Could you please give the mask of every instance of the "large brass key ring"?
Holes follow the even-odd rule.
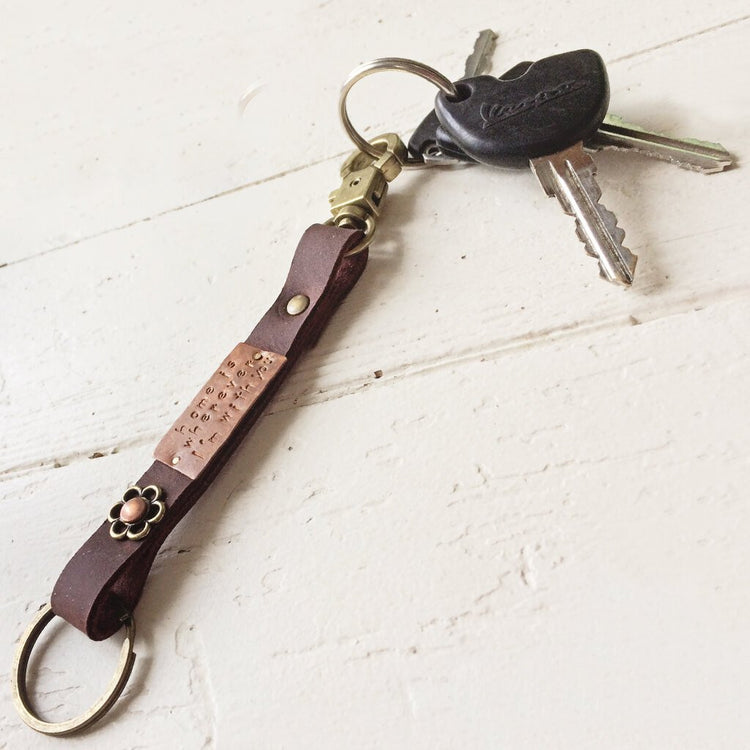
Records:
[[[363,78],[374,73],[384,71],[401,71],[413,74],[425,79],[432,83],[450,98],[454,99],[459,97],[459,93],[455,85],[447,78],[436,70],[427,65],[411,59],[391,57],[375,59],[359,66],[352,71],[342,87],[339,102],[339,112],[341,121],[349,137],[360,150],[376,159],[383,153],[371,145],[354,127],[349,117],[346,104],[347,97],[352,87]],[[437,165],[417,158],[407,157],[403,164],[403,168],[421,168]]]
[[[41,719],[35,711],[30,702],[26,684],[27,670],[31,653],[43,630],[56,615],[48,603],[35,615],[21,639],[14,661],[11,678],[14,703],[18,712],[25,723],[33,729],[44,734],[59,736],[70,734],[91,725],[108,712],[120,695],[130,677],[136,656],[133,650],[135,634],[135,623],[131,614],[123,621],[126,629],[125,639],[122,645],[116,671],[103,695],[83,714],[63,722],[48,722]]]

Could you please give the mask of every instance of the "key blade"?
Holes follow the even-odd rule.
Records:
[[[608,149],[626,151],[632,151],[672,163],[682,168],[706,174],[721,172],[733,164],[733,157],[721,144],[693,139],[676,139],[627,122],[618,116],[608,114],[600,127],[586,147],[596,150]]]
[[[475,43],[473,51],[466,60],[464,74],[463,78],[470,78],[490,72],[491,67],[491,59],[494,52],[496,40],[498,35],[490,29],[480,31]]]
[[[583,151],[583,144],[579,143],[552,156],[539,157],[530,161],[531,167],[548,196],[557,198],[565,213],[576,218],[576,234],[584,245],[588,254],[598,259],[600,274],[605,280],[625,286],[631,286],[638,257],[622,245],[626,233],[617,224],[617,217],[599,202],[601,190],[595,179],[596,168],[592,158]]]

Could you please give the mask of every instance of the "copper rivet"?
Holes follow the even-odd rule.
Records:
[[[287,303],[286,308],[287,313],[294,316],[303,312],[308,308],[310,301],[309,297],[303,294],[297,294],[290,299]]]
[[[262,353],[260,352],[255,352],[253,355],[253,359],[257,361],[258,360],[262,359]]]
[[[177,465],[180,461],[180,456],[174,456],[171,461],[172,465]]]
[[[124,503],[120,510],[120,520],[124,523],[133,523],[139,521],[145,514],[148,508],[146,501],[142,497],[138,496],[132,498]]]

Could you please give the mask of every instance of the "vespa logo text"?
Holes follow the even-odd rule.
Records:
[[[567,95],[587,86],[588,81],[572,80],[563,83],[551,89],[544,90],[533,96],[512,104],[494,104],[482,103],[480,110],[480,116],[483,122],[482,130],[492,127],[500,122],[524,113],[530,110],[535,109],[552,100]]]

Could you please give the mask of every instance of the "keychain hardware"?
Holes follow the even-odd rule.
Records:
[[[376,224],[389,183],[405,169],[416,169],[439,166],[446,166],[445,162],[431,161],[421,155],[410,156],[409,151],[398,135],[391,133],[379,136],[369,141],[362,136],[352,123],[348,113],[347,100],[349,93],[355,84],[364,78],[375,73],[400,71],[418,76],[432,83],[451,100],[459,97],[459,90],[447,77],[428,65],[406,58],[387,57],[374,60],[355,68],[348,77],[342,87],[339,100],[339,114],[342,125],[357,149],[346,160],[340,170],[342,182],[339,188],[331,192],[329,198],[330,207],[333,217],[327,223],[342,227],[356,228],[365,233],[363,239],[349,254],[354,255],[369,247],[375,234]]]
[[[251,410],[256,400],[262,403],[263,392],[286,363],[285,357],[239,344],[231,353],[155,449],[154,457],[195,481],[231,438],[231,432],[215,433],[206,439],[198,437],[201,423],[210,421],[211,413],[227,406],[220,420],[226,422],[233,409],[241,415],[243,410]],[[352,284],[364,268],[367,250],[372,241],[389,183],[399,175],[408,161],[408,149],[397,134],[389,133],[377,137],[368,143],[368,153],[357,149],[347,157],[340,169],[341,185],[328,195],[332,217],[324,223],[333,229],[352,232],[361,237],[353,246],[341,252],[342,261],[358,262],[359,268]],[[56,615],[51,604],[45,604],[32,620],[19,642],[11,676],[13,698],[18,713],[27,725],[38,732],[54,736],[73,734],[97,722],[112,708],[128,681],[134,665],[135,620],[131,612],[122,615],[118,622],[127,627],[116,671],[105,692],[84,714],[62,722],[47,722],[38,716],[29,698],[27,687],[27,670],[32,651],[42,632]],[[119,543],[141,544],[168,514],[162,487],[150,481],[146,487],[131,485],[111,508],[105,522],[110,539]],[[281,305],[289,319],[303,318],[312,303],[309,295],[299,292],[288,296]],[[230,400],[232,395],[243,398],[239,406]],[[362,256],[362,262],[356,261],[353,256]]]
[[[340,187],[331,192],[329,196],[330,210],[334,217],[326,222],[336,226],[357,229],[365,233],[360,243],[347,254],[351,256],[361,252],[371,244],[376,228],[376,220],[381,211],[381,206],[388,189],[388,184],[400,174],[407,160],[407,147],[396,134],[390,133],[373,138],[370,146],[376,156],[360,151],[354,151],[345,161],[340,170],[342,181]]]

